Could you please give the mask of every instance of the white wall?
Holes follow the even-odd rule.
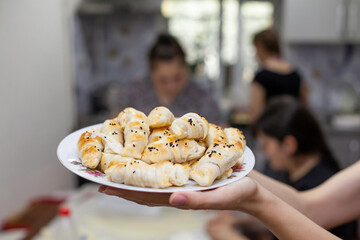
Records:
[[[60,140],[69,133],[73,124],[73,104],[72,87],[69,55],[69,32],[67,14],[64,0],[24,0],[20,1],[8,0],[0,0],[0,137],[0,220],[14,210],[23,207],[28,199],[37,196],[59,190],[65,190],[72,187],[74,178],[58,161],[56,155],[56,147]]]

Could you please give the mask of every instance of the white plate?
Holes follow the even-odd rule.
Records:
[[[253,169],[255,162],[254,156],[250,148],[246,147],[245,152],[244,163],[242,167],[235,170],[230,178],[222,180],[216,180],[210,187],[200,187],[195,181],[189,180],[187,184],[182,187],[171,187],[163,189],[144,188],[111,182],[105,178],[105,174],[97,170],[90,169],[82,165],[77,152],[77,147],[76,145],[79,138],[82,133],[91,128],[95,129],[100,128],[103,124],[97,124],[76,131],[70,134],[61,141],[57,150],[57,155],[61,163],[68,169],[79,176],[96,183],[122,189],[145,192],[158,192],[169,193],[179,191],[194,191],[205,190],[220,187],[238,180],[245,176]]]

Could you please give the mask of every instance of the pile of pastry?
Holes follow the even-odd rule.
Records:
[[[179,118],[175,118],[171,111],[165,107],[157,107],[147,116],[142,112],[132,108],[127,108],[120,112],[116,118],[105,121],[100,129],[92,129],[83,133],[77,143],[78,153],[83,165],[93,169],[99,169],[105,173],[110,181],[118,183],[142,187],[161,188],[172,186],[184,186],[191,178],[201,186],[211,186],[216,179],[228,178],[232,173],[232,167],[242,164],[246,142],[244,136],[240,130],[233,128],[224,128],[207,122],[205,118],[195,113],[188,113]]]

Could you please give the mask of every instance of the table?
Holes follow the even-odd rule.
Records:
[[[205,225],[208,219],[213,216],[214,212],[210,211],[201,211],[181,210],[165,207],[151,207],[143,206],[117,197],[104,195],[97,192],[98,185],[94,184],[86,184],[80,190],[75,192],[65,204],[72,210],[72,220],[76,227],[82,240],[91,240],[96,239],[107,240],[114,239],[137,240],[176,240],[185,239],[190,240],[194,239],[199,240],[208,240],[210,239],[205,230]],[[55,218],[52,222],[42,229],[34,239],[39,240],[49,240],[54,238],[59,219]]]

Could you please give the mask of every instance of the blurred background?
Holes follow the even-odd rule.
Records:
[[[1,122],[0,219],[3,224],[4,239],[22,239],[21,234],[28,235],[29,231],[40,239],[51,239],[51,220],[56,214],[57,206],[67,198],[76,222],[85,239],[210,239],[205,230],[206,221],[213,213],[141,207],[123,200],[96,194],[96,186],[87,184],[79,188],[79,180],[59,163],[56,156],[57,144],[69,133],[79,128],[103,121],[113,113],[108,95],[114,88],[146,77],[149,70],[147,59],[148,52],[159,33],[167,32],[176,37],[187,54],[186,60],[195,81],[209,90],[219,107],[221,120],[224,126],[234,126],[244,130],[252,148],[249,126],[251,122],[249,111],[251,95],[251,85],[258,68],[253,40],[253,35],[263,29],[272,28],[278,32],[284,57],[298,70],[308,88],[307,105],[321,125],[327,140],[342,169],[360,159],[360,1],[356,0],[176,0],[52,0],[21,1],[1,0],[0,5],[0,82]],[[257,153],[257,170],[262,167],[261,153]],[[27,229],[20,234],[14,229]]]

